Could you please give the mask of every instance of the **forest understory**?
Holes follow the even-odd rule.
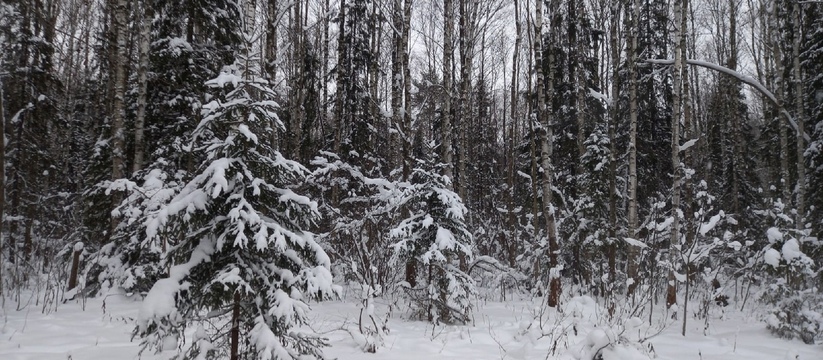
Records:
[[[270,359],[372,358],[773,359],[820,359],[823,336],[823,1],[805,0],[0,0],[0,209],[0,301],[4,302],[0,358],[87,358]]]

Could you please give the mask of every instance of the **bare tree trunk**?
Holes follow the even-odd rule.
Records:
[[[617,176],[616,141],[616,132],[618,121],[618,102],[620,83],[620,54],[618,34],[618,30],[620,11],[620,1],[612,0],[611,5],[610,31],[611,73],[611,92],[609,106],[609,115],[610,119],[609,130],[610,147],[609,164],[609,236],[611,242],[608,247],[608,257],[610,297],[614,298],[616,276],[617,220],[617,204],[616,181]],[[611,303],[609,309],[611,315],[613,315],[614,308]]]
[[[337,47],[338,53],[336,81],[337,85],[335,92],[336,103],[335,106],[335,118],[334,153],[339,155],[342,143],[343,128],[345,125],[344,112],[344,90],[342,86],[346,80],[348,64],[344,63],[347,55],[346,53],[347,47],[345,43],[346,5],[346,0],[341,0],[339,9],[338,32],[338,43]],[[333,187],[332,202],[337,204],[337,198],[338,186]]]
[[[5,294],[3,286],[4,279],[2,270],[5,266],[3,259],[5,240],[3,235],[5,216],[5,203],[6,199],[5,195],[6,187],[5,159],[6,155],[5,138],[5,107],[4,100],[5,96],[4,91],[3,76],[0,74],[0,135],[3,141],[0,141],[0,299],[2,299],[0,306],[5,306]],[[0,58],[0,69],[2,69],[3,62]]]
[[[272,83],[276,83],[277,69],[278,35],[277,30],[278,22],[279,24],[278,4],[280,0],[268,0],[267,28],[265,52],[265,74]],[[326,41],[328,41],[328,26],[325,27],[326,35]],[[328,45],[325,48],[324,56],[328,56]]]
[[[392,33],[392,49],[391,54],[392,58],[391,87],[391,97],[392,121],[391,128],[398,128],[397,136],[394,131],[389,131],[392,138],[391,144],[393,149],[400,149],[401,155],[399,156],[401,163],[406,159],[402,158],[402,150],[405,134],[403,127],[402,101],[403,93],[403,72],[402,68],[403,56],[402,31],[403,23],[402,0],[394,0],[393,4],[392,17],[393,26]],[[391,157],[396,156],[393,150]]]
[[[127,59],[125,58],[126,48],[126,38],[128,27],[126,21],[128,1],[124,0],[110,0],[110,4],[114,6],[114,11],[111,25],[116,33],[116,45],[111,64],[113,76],[112,123],[111,129],[112,159],[112,166],[111,177],[113,181],[124,177],[124,152],[125,128],[124,124],[125,118],[125,94],[126,80],[125,67]],[[109,233],[113,232],[117,223],[116,218],[112,217]],[[120,197],[115,195],[111,203],[115,206],[119,203]]]
[[[381,43],[383,31],[379,30],[383,27],[381,24],[382,20],[378,15],[378,4],[372,4],[372,21],[374,21],[373,28],[374,30],[371,34],[371,53],[374,58],[370,63],[369,68],[369,92],[372,100],[371,103],[371,118],[375,121],[382,116],[380,115],[378,91],[379,83],[379,62],[376,60],[380,58]]]
[[[796,197],[797,213],[797,227],[799,230],[804,228],[805,208],[805,187],[806,173],[804,155],[806,147],[803,134],[805,134],[805,124],[803,104],[804,94],[802,76],[802,71],[800,65],[800,39],[802,35],[801,24],[801,15],[802,11],[800,2],[794,0],[793,5],[793,41],[792,46],[793,68],[793,80],[795,88],[794,96],[795,104],[795,120],[797,124],[797,153],[796,157],[797,175]]]
[[[412,134],[418,129],[412,129],[411,109],[411,81],[409,61],[410,61],[409,46],[409,36],[411,13],[411,6],[412,0],[404,0],[403,9],[403,20],[401,36],[402,52],[402,61],[401,65],[403,73],[404,112],[402,122],[405,131],[402,152],[402,174],[404,181],[408,181],[410,177],[410,168],[412,160],[411,155],[411,148]],[[406,274],[406,279],[413,288],[416,284],[417,264],[413,259],[407,263]]]
[[[302,126],[305,119],[305,93],[304,58],[305,50],[303,16],[303,8],[300,1],[292,3],[291,32],[292,47],[290,60],[291,64],[290,101],[291,113],[289,119],[289,147],[291,151],[290,156],[295,159],[300,159],[301,153]]]
[[[673,72],[673,88],[672,97],[673,101],[672,112],[672,131],[671,152],[673,177],[672,190],[672,205],[671,212],[672,220],[671,236],[669,246],[669,262],[666,304],[668,309],[677,303],[677,280],[675,275],[679,261],[678,256],[678,247],[680,243],[680,186],[682,169],[680,163],[680,125],[682,98],[682,71],[684,63],[682,36],[682,0],[674,0],[674,32],[675,54]]]
[[[147,77],[149,57],[150,33],[153,14],[153,9],[149,1],[142,1],[143,13],[140,24],[139,54],[137,79],[138,81],[138,87],[137,110],[134,129],[134,155],[132,172],[137,172],[142,169],[145,155],[144,132],[147,96]]]
[[[732,132],[734,140],[734,145],[732,158],[735,169],[732,173],[732,194],[734,194],[732,201],[732,208],[734,213],[742,216],[742,211],[740,203],[740,188],[741,182],[740,169],[743,165],[743,142],[741,130],[745,115],[740,112],[737,99],[740,95],[738,86],[733,86],[727,104],[729,108],[728,116],[732,126]],[[731,70],[736,70],[738,53],[736,34],[737,30],[736,19],[736,7],[732,7],[730,11],[730,54],[728,66]]]
[[[630,0],[631,5],[626,14],[631,17],[631,21],[627,21],[628,27],[627,31],[629,35],[627,56],[628,60],[629,110],[630,122],[628,151],[629,155],[628,224],[628,233],[630,238],[635,238],[637,234],[638,219],[637,208],[637,151],[636,147],[638,110],[636,69],[638,40],[637,33],[639,10],[638,0]],[[638,273],[638,264],[640,256],[639,247],[630,245],[628,249],[627,272],[629,284],[627,291],[628,296],[632,296],[639,282]]]
[[[461,58],[460,71],[461,75],[460,94],[460,98],[457,122],[459,147],[458,174],[457,176],[459,180],[457,192],[463,201],[467,203],[467,189],[468,181],[466,167],[468,152],[467,132],[470,125],[469,122],[472,116],[469,104],[469,94],[471,90],[471,76],[473,59],[474,37],[474,15],[478,4],[472,0],[460,0],[459,6],[460,12],[459,35],[459,39]],[[467,265],[464,253],[459,252],[459,266],[462,271],[467,270]]]
[[[123,178],[124,142],[125,100],[125,61],[127,26],[126,22],[127,10],[127,0],[114,0],[114,13],[112,26],[116,28],[116,52],[114,55],[114,61],[111,65],[113,69],[114,79],[114,92],[112,112],[112,180]]]
[[[534,101],[526,101],[527,109],[526,113],[530,115],[527,118],[529,139],[530,163],[530,175],[532,195],[531,197],[532,201],[531,205],[532,221],[535,228],[538,227],[539,212],[540,206],[537,194],[537,190],[540,186],[538,178],[538,163],[537,144],[535,122],[531,114],[535,114]],[[532,26],[527,26],[527,39],[530,46],[527,47],[529,52],[528,60],[529,62],[527,68],[533,70],[536,66],[536,50],[533,45],[534,43],[534,25],[530,24]],[[532,79],[533,71],[528,71],[527,79],[526,83],[527,85],[526,94],[534,94],[534,85]],[[529,14],[530,9],[527,1],[525,13]],[[539,267],[539,262],[535,262],[535,268]],[[528,20],[532,18],[527,15]]]
[[[442,160],[444,164],[444,174],[450,181],[454,181],[453,174],[452,149],[452,107],[452,75],[453,37],[454,25],[452,0],[444,0],[444,27],[443,60],[443,82],[445,92],[443,110],[443,123]]]
[[[543,128],[543,136],[541,140],[543,213],[546,223],[546,235],[548,239],[549,277],[550,277],[548,306],[555,307],[559,305],[559,297],[561,293],[558,258],[559,246],[556,235],[556,230],[554,208],[552,204],[552,180],[553,174],[551,160],[553,148],[553,136],[552,121],[546,103],[552,101],[553,85],[553,52],[549,51],[549,75],[547,80],[544,76],[543,65],[544,50],[542,39],[543,17],[543,10],[542,1],[537,1],[535,16],[534,46],[536,57],[535,70],[537,81],[536,85],[538,105],[537,113],[538,121]],[[552,19],[550,32],[554,32],[555,22]],[[548,94],[544,94],[544,90],[548,86]]]
[[[775,83],[778,89],[777,104],[778,111],[783,108],[783,102],[786,96],[786,86],[783,78],[784,68],[782,54],[780,50],[780,41],[778,37],[779,32],[779,28],[777,16],[777,3],[775,0],[772,5],[769,17],[769,39],[775,67],[772,71],[776,76]],[[779,133],[781,152],[780,157],[782,200],[783,204],[789,207],[792,201],[791,194],[791,185],[788,160],[789,152],[787,128],[788,124],[783,121],[779,121]]]
[[[82,253],[83,249],[82,243],[76,243],[73,249],[72,260],[68,282],[67,290],[74,289],[77,285],[78,276],[79,270],[80,257]]]
[[[411,86],[410,63],[409,36],[411,21],[411,5],[413,0],[404,0],[402,32],[401,42],[402,46],[402,61],[401,65],[403,73],[404,113],[403,120],[403,127],[407,133],[404,135],[407,137],[403,144],[403,177],[404,181],[408,180],[410,176],[411,156],[411,142],[413,138],[411,134],[413,134],[411,112],[412,114],[411,101]]]
[[[323,42],[322,55],[323,59],[322,68],[322,86],[323,93],[321,109],[322,113],[321,115],[323,124],[328,124],[329,83],[328,79],[329,73],[330,38],[330,25],[331,21],[330,16],[331,9],[329,0],[324,0],[323,12],[324,16],[323,25],[324,25],[323,32]]]
[[[518,0],[514,0],[515,10],[515,27],[516,33],[512,63],[511,95],[510,108],[510,112],[511,130],[509,131],[510,143],[508,154],[510,158],[508,162],[508,175],[507,179],[509,204],[508,207],[508,217],[510,232],[507,249],[507,258],[510,266],[514,267],[516,263],[518,238],[517,233],[517,221],[514,202],[515,200],[515,166],[517,161],[516,148],[518,113],[517,109],[518,105],[518,81],[519,59],[520,48],[522,39],[522,31],[520,19],[520,8]]]
[[[232,312],[232,326],[230,332],[230,360],[240,360],[239,352],[240,314],[240,302],[241,298],[240,296],[239,289],[235,289],[234,300]]]
[[[466,173],[467,151],[466,134],[471,116],[471,111],[469,105],[469,95],[471,88],[471,75],[473,59],[474,35],[474,26],[473,15],[478,4],[472,0],[460,0],[459,5],[460,12],[459,33],[459,41],[461,58],[460,71],[461,77],[459,109],[457,113],[460,116],[456,119],[458,130],[459,148],[458,171],[458,177],[460,180],[458,184],[458,193],[465,203],[466,200],[466,192],[467,184]]]
[[[584,66],[584,60],[585,42],[580,34],[582,25],[584,21],[585,8],[583,2],[570,1],[570,6],[574,9],[574,13],[569,15],[574,17],[575,27],[575,32],[570,35],[570,39],[574,45],[574,72],[576,91],[576,113],[577,137],[576,141],[578,161],[576,167],[576,176],[579,180],[584,174],[583,158],[586,152],[585,144],[586,136],[586,114],[587,108],[586,103],[588,91]],[[589,284],[589,277],[585,267],[580,265],[587,258],[586,249],[583,245],[586,237],[586,229],[582,226],[578,228],[578,237],[574,253],[574,261],[579,267],[580,271],[580,281],[584,284]],[[580,198],[586,190],[581,186],[582,182],[578,181],[577,192],[576,196]]]
[[[410,6],[410,0],[394,0],[392,17],[393,23],[392,74],[391,80],[392,100],[392,110],[393,126],[399,130],[396,136],[398,143],[392,142],[393,146],[399,145],[400,152],[398,157],[402,170],[402,180],[407,181],[410,175],[409,162],[411,162],[408,145],[412,132],[406,121],[404,102],[405,97],[405,104],[410,104],[406,94],[406,86],[409,80],[406,76],[408,55],[406,51],[407,37],[407,20],[404,6]],[[405,264],[405,280],[413,288],[416,284],[416,276],[417,266],[415,257],[410,257]],[[403,217],[407,216],[407,210],[403,208]]]
[[[683,66],[682,73],[682,91],[681,98],[683,114],[683,132],[685,137],[692,140],[697,134],[693,128],[692,109],[690,91],[690,80],[688,66]],[[695,240],[695,227],[693,224],[694,217],[693,200],[693,188],[692,183],[689,177],[684,177],[683,183],[685,202],[684,221],[686,227],[686,239],[682,247],[684,249],[690,248]],[[689,5],[689,0],[683,0],[683,7],[680,22],[681,30],[680,44],[683,59],[688,59],[687,34],[690,34],[687,21]],[[689,290],[691,279],[691,273],[689,268],[690,262],[687,262],[685,288],[682,315],[683,320],[682,329],[682,335],[685,336],[686,326],[688,315]],[[689,168],[693,165],[691,151],[688,150],[684,153],[683,166]]]
[[[245,34],[253,39],[256,31],[256,0],[244,0],[243,7],[242,21],[243,25],[242,29]],[[251,57],[253,44],[250,40],[242,39],[243,49],[246,59],[245,60],[246,66],[245,73],[249,76],[251,75],[252,71],[257,69],[257,65],[253,64],[256,60]]]
[[[586,83],[583,66],[583,59],[584,43],[580,38],[579,33],[583,18],[583,11],[578,6],[582,6],[582,2],[569,1],[569,5],[572,10],[569,15],[570,17],[569,21],[573,23],[572,31],[570,31],[569,38],[570,43],[574,44],[573,53],[573,74],[575,86],[575,118],[577,129],[576,143],[578,160],[576,166],[575,171],[578,178],[584,174],[583,159],[585,152],[585,111]],[[577,197],[581,196],[584,191],[578,180]],[[584,237],[584,233],[581,230],[580,234]]]

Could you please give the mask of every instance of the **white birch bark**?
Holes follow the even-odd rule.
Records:
[[[543,135],[541,139],[542,194],[543,204],[543,214],[545,221],[545,229],[548,240],[549,276],[550,280],[549,287],[548,306],[555,307],[559,305],[560,287],[560,270],[558,260],[559,245],[557,240],[554,208],[552,204],[552,180],[553,174],[551,160],[553,148],[553,133],[551,116],[546,104],[552,102],[553,84],[553,75],[550,70],[547,80],[543,70],[543,59],[545,55],[542,38],[543,20],[543,10],[542,1],[537,1],[535,12],[534,39],[536,86],[536,92],[538,103],[537,113],[538,123],[543,127]],[[549,52],[549,64],[553,63],[552,52]],[[552,21],[550,31],[553,31],[556,24]],[[548,87],[548,94],[544,94],[544,87]]]

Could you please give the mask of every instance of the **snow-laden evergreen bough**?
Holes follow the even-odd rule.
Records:
[[[286,159],[259,136],[282,126],[275,113],[274,93],[265,81],[242,76],[237,66],[231,66],[207,84],[218,93],[203,108],[203,119],[194,132],[195,152],[204,155],[193,178],[184,185],[178,194],[146,221],[147,239],[177,237],[165,256],[170,266],[168,276],[157,281],[145,297],[138,316],[136,334],[143,338],[144,346],[160,351],[181,348],[183,358],[223,358],[228,356],[231,346],[237,346],[240,356],[258,359],[296,359],[305,356],[321,358],[326,339],[295,329],[305,323],[310,310],[307,299],[328,297],[337,291],[332,282],[329,258],[307,230],[318,215],[316,202],[291,190],[305,179],[308,171],[299,163]],[[191,339],[185,339],[188,326],[196,329]],[[169,234],[166,229],[180,229],[177,234]]]
[[[120,220],[112,235],[111,242],[103,246],[94,257],[88,269],[90,287],[84,291],[88,293],[98,288],[103,291],[113,287],[119,287],[128,292],[141,293],[148,291],[156,280],[164,274],[168,266],[168,260],[164,255],[176,241],[171,239],[182,229],[165,228],[161,236],[145,237],[147,223],[168,204],[181,189],[184,184],[184,172],[171,170],[167,161],[159,159],[144,171],[141,177],[144,182],[140,183],[126,179],[119,179],[107,184],[105,193],[119,192],[125,194],[122,203],[111,212],[113,217]]]

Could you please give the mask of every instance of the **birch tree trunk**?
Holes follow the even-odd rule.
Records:
[[[116,33],[115,41],[116,43],[115,53],[112,60],[113,87],[112,120],[112,180],[123,178],[124,142],[125,100],[125,60],[127,26],[126,22],[127,10],[127,0],[111,0],[110,2],[114,7],[113,22],[111,26],[115,29]]]
[[[245,73],[247,77],[251,78],[251,74],[256,72],[258,68],[257,64],[253,63],[257,60],[252,58],[253,47],[253,43],[256,33],[256,0],[244,0],[242,17],[244,35],[251,39],[242,39],[243,50],[246,58],[245,61]]]
[[[278,38],[277,27],[279,21],[278,16],[278,2],[281,0],[268,0],[267,5],[267,27],[265,53],[265,65],[264,70],[267,77],[272,83],[276,83],[277,67]],[[325,48],[324,56],[327,56],[329,47],[327,45]],[[328,25],[325,29],[326,33],[326,41],[328,38]]]
[[[391,100],[392,116],[390,128],[398,132],[390,131],[391,141],[393,150],[389,157],[400,159],[401,165],[406,161],[403,157],[403,149],[406,134],[403,128],[402,100],[404,88],[403,87],[403,79],[404,73],[402,69],[403,55],[402,33],[403,23],[403,0],[394,0],[392,12],[392,49],[391,54],[392,58],[391,79]]]
[[[534,48],[535,54],[536,92],[538,103],[537,113],[538,121],[542,128],[543,132],[541,140],[541,152],[543,215],[545,220],[546,234],[548,241],[549,274],[550,281],[549,286],[548,306],[553,307],[558,306],[561,289],[558,258],[559,248],[556,231],[554,208],[552,204],[552,180],[553,174],[551,160],[553,148],[553,136],[552,121],[546,103],[551,104],[553,92],[553,53],[549,51],[549,74],[547,79],[544,75],[543,66],[544,51],[542,38],[543,20],[543,2],[537,0],[535,14]],[[550,34],[558,24],[552,18]],[[544,94],[545,88],[548,88],[548,93]]]
[[[109,5],[114,6],[111,26],[115,32],[115,42],[114,53],[111,57],[112,63],[110,64],[113,84],[112,110],[111,139],[111,179],[116,180],[124,177],[124,152],[125,128],[124,124],[125,118],[125,98],[126,76],[125,72],[126,58],[126,37],[128,28],[126,21],[128,0],[110,0]],[[108,238],[115,228],[117,223],[117,219],[112,216],[109,231]],[[115,194],[112,198],[112,206],[116,206],[121,198]]]
[[[786,96],[786,88],[783,77],[784,69],[782,53],[780,50],[779,29],[777,14],[777,3],[775,0],[771,5],[769,20],[769,33],[768,37],[772,51],[773,62],[776,67],[771,71],[775,76],[774,82],[777,86],[777,112],[783,108],[783,102]],[[789,150],[787,129],[788,123],[779,120],[779,135],[781,152],[780,157],[781,176],[780,183],[782,194],[782,200],[783,204],[790,207],[791,201],[791,185],[788,160]]]

